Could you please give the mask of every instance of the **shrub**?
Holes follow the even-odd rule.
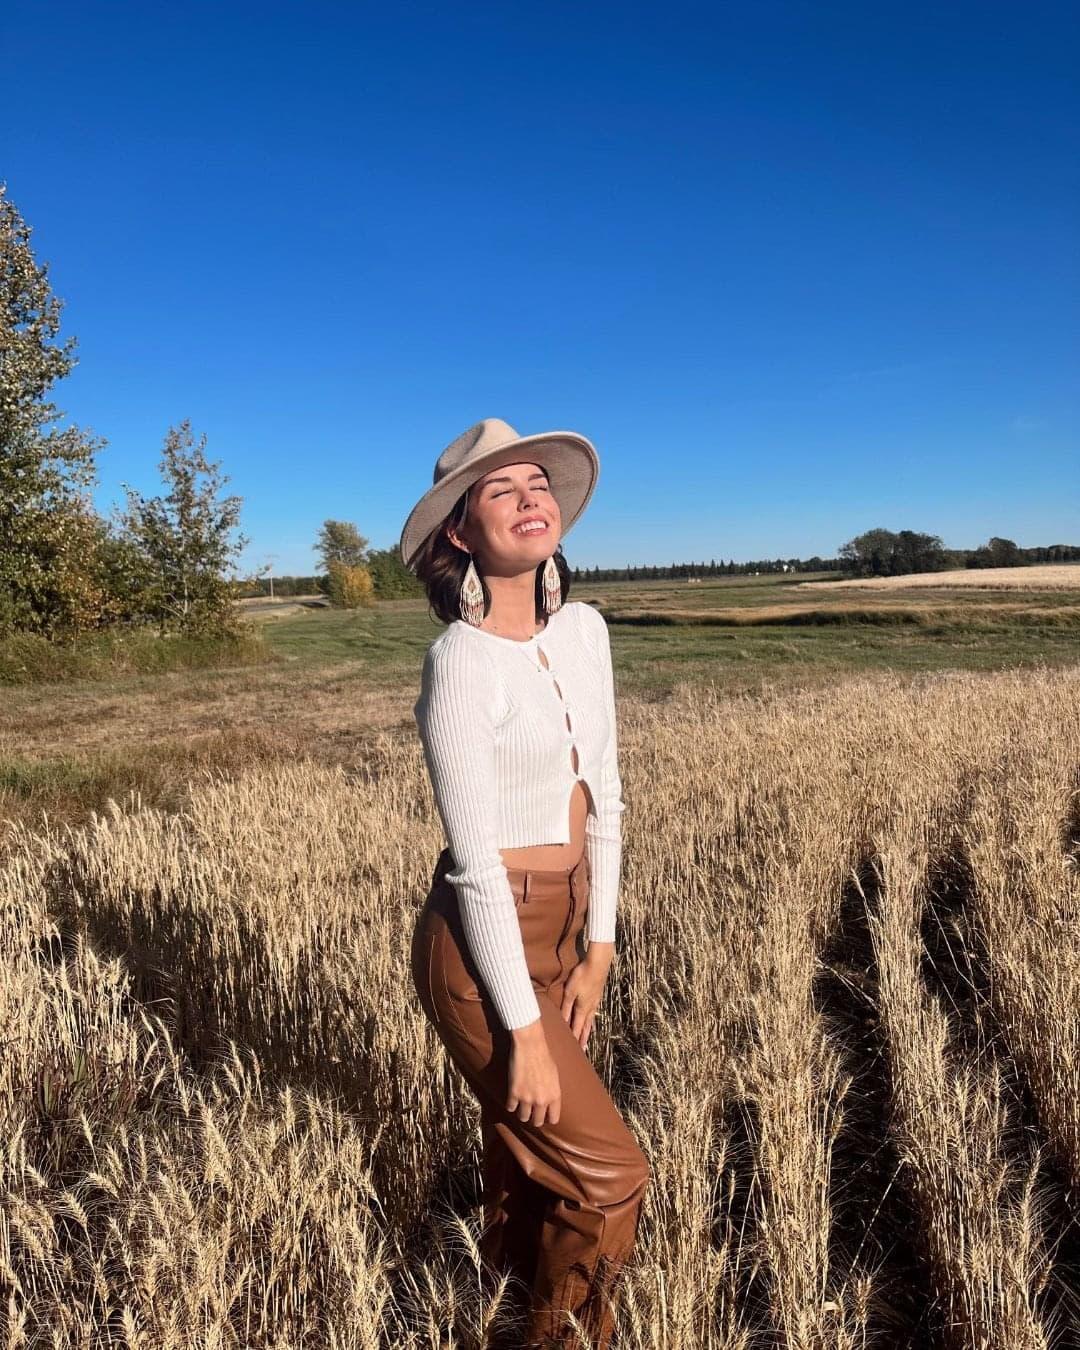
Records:
[[[368,606],[374,604],[374,586],[371,576],[366,567],[358,565],[351,566],[332,561],[328,569],[329,579],[329,592],[332,604],[337,607],[351,609]]]

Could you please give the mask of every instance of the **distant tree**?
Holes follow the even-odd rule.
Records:
[[[235,558],[249,541],[237,532],[242,499],[237,495],[219,496],[229,478],[220,472],[220,461],[208,461],[205,455],[205,433],[196,445],[189,420],[185,419],[166,434],[159,470],[169,490],[164,497],[145,498],[126,484],[127,508],[118,515],[119,533],[138,562],[137,586],[143,596],[146,613],[163,631],[176,630],[192,633],[230,632],[237,622],[229,571]]]
[[[291,574],[275,575],[272,579],[274,594],[279,597],[292,596],[307,596],[317,594],[320,588],[320,578],[313,576],[296,576]],[[266,596],[271,592],[271,578],[264,573],[254,573],[247,578],[251,595]]]
[[[32,231],[8,197],[5,182],[0,185],[0,635],[20,629],[52,636],[101,622],[103,595],[90,551],[101,535],[89,494],[96,478],[94,455],[106,442],[75,427],[60,429],[55,425],[65,414],[46,398],[49,389],[74,368],[77,340],[72,336],[56,346],[63,301],[51,294],[47,264],[37,265],[29,242]]]
[[[1020,565],[1023,561],[1020,550],[1016,543],[1009,539],[991,536],[986,547],[990,558],[989,566],[1000,567],[1012,567]]]
[[[857,575],[886,575],[888,568],[888,563],[894,548],[895,534],[881,527],[866,531],[844,543],[837,552]]]
[[[323,570],[329,572],[331,562],[348,566],[362,566],[366,564],[368,541],[361,536],[354,523],[327,519],[322,526],[316,542],[315,551]]]
[[[332,561],[328,570],[329,593],[332,604],[337,607],[349,609],[369,606],[375,603],[375,596],[372,578],[366,567],[358,565],[354,566]]]
[[[376,596],[381,599],[417,597],[424,593],[418,578],[406,568],[401,558],[399,550],[396,545],[384,550],[375,549],[369,550],[366,566],[371,576]]]
[[[898,535],[896,549],[893,560],[894,574],[903,573],[942,571],[947,564],[943,542],[940,537],[908,530],[901,530]]]
[[[837,552],[850,571],[860,576],[883,576],[941,570],[949,564],[942,540],[937,536],[906,530],[895,533],[880,527],[865,532],[844,543]]]

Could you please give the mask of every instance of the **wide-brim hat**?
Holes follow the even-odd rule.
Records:
[[[499,418],[487,418],[473,425],[443,450],[435,464],[433,486],[421,497],[411,511],[402,530],[399,547],[404,566],[411,568],[425,540],[447,515],[469,486],[494,468],[508,463],[540,462],[548,472],[550,489],[560,508],[562,537],[566,535],[587,505],[599,477],[599,462],[596,450],[587,438],[572,431],[555,431],[520,436],[511,425]]]

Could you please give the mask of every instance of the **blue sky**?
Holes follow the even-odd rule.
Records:
[[[590,436],[601,455],[600,485],[564,547],[572,566],[832,554],[866,527],[926,530],[961,548],[1004,534],[1024,546],[1080,541],[1080,249],[1080,23],[1071,4],[739,4],[522,4],[38,3],[10,0],[0,21],[7,86],[0,169],[79,342],[79,367],[56,391],[67,417],[109,440],[99,459],[101,509],[122,498],[121,481],[153,493],[165,430],[188,416],[245,500],[246,562],[306,573],[322,520],[352,519],[375,547],[393,546],[444,445],[482,416],[502,416],[523,434],[568,427]]]

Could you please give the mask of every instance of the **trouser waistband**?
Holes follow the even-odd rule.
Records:
[[[587,860],[585,853],[572,868],[542,869],[506,868],[507,876],[512,891],[519,898],[526,894],[531,898],[540,898],[544,896],[563,896],[578,892],[587,877]],[[445,874],[454,867],[453,856],[449,848],[444,848],[440,854],[436,865],[433,882],[441,881]]]

